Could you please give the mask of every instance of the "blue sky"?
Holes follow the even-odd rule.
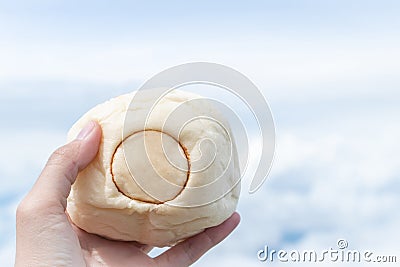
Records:
[[[171,66],[192,61],[209,61],[228,65],[247,75],[263,92],[272,108],[277,128],[277,148],[276,159],[270,175],[260,191],[252,196],[243,191],[239,206],[242,222],[238,230],[227,240],[201,260],[197,266],[211,265],[232,266],[261,266],[266,264],[257,261],[256,252],[266,244],[275,248],[324,249],[334,246],[337,238],[346,238],[353,249],[366,248],[388,254],[398,251],[400,215],[397,207],[400,200],[400,159],[398,155],[400,130],[400,88],[400,2],[394,1],[252,1],[237,3],[230,1],[206,1],[186,3],[181,1],[57,1],[0,1],[0,119],[2,123],[0,145],[5,153],[0,154],[0,262],[12,266],[14,251],[14,214],[16,205],[35,180],[51,151],[64,142],[69,127],[89,108],[114,96],[134,90],[153,75]]]
[[[243,2],[221,1],[193,1],[189,2],[175,1],[117,1],[112,3],[108,1],[17,1],[11,2],[2,0],[0,13],[14,25],[19,34],[32,37],[37,34],[42,37],[50,33],[59,38],[72,36],[90,40],[99,39],[99,34],[104,34],[110,37],[129,37],[133,32],[141,37],[148,36],[156,32],[163,35],[171,34],[175,37],[197,35],[205,36],[209,34],[232,32],[240,32],[246,34],[269,32],[280,32],[287,33],[301,30],[300,34],[309,34],[318,33],[322,35],[330,34],[367,34],[376,31],[396,29],[399,23],[396,17],[399,5],[397,1],[334,1],[328,3],[320,1],[252,1],[247,3]],[[27,32],[27,28],[34,30]]]

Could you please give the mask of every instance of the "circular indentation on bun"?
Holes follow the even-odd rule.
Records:
[[[79,173],[68,197],[67,211],[75,225],[90,233],[114,240],[133,241],[158,247],[171,246],[210,227],[220,224],[235,211],[240,192],[240,168],[238,155],[230,127],[226,110],[219,111],[213,101],[200,100],[201,96],[182,91],[175,90],[165,95],[154,105],[156,95],[149,89],[147,94],[134,93],[117,97],[95,107],[76,122],[69,132],[68,140],[72,142],[83,127],[91,120],[97,121],[102,129],[102,137],[98,153],[91,163]],[[245,139],[240,146],[246,146]]]
[[[146,130],[133,133],[124,139],[117,147],[113,155],[111,163],[111,173],[113,181],[118,190],[127,197],[135,200],[157,204],[166,202],[172,200],[178,196],[185,187],[190,175],[190,160],[188,152],[182,144],[169,134],[156,130]]]

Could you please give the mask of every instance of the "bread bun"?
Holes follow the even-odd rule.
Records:
[[[74,124],[68,134],[68,140],[73,140],[84,126],[91,120],[97,121],[102,128],[102,138],[98,154],[95,158],[85,169],[81,171],[72,187],[67,203],[67,211],[73,222],[85,231],[116,240],[135,241],[153,246],[162,247],[174,244],[207,228],[220,224],[230,216],[236,208],[240,190],[240,174],[236,149],[228,124],[209,100],[188,92],[175,90],[161,97],[148,115],[146,104],[153,101],[150,90],[133,102],[133,98],[139,95],[134,93],[119,96],[93,108]],[[182,121],[186,122],[182,125],[177,125]],[[146,117],[146,124],[141,123]]]

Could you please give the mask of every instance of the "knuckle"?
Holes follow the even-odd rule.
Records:
[[[197,260],[196,256],[194,252],[193,245],[191,242],[187,242],[189,243],[185,243],[185,247],[184,245],[183,248],[185,252],[185,254],[189,262],[193,263]]]
[[[74,159],[77,153],[76,154],[76,149],[78,144],[70,143],[72,144],[65,145],[55,150],[50,157],[49,162],[56,164],[57,163],[61,163],[65,161],[66,160],[70,160]]]
[[[34,209],[32,205],[28,205],[30,204],[25,200],[22,200],[17,207],[16,211],[16,215],[17,219],[19,218],[23,218],[31,216],[32,213],[34,213]]]
[[[216,245],[217,243],[214,239],[207,230],[206,232],[205,230],[204,234],[205,238],[205,243],[207,243],[210,248]]]
[[[77,142],[73,142],[69,144],[61,147],[55,150],[50,157],[47,164],[49,166],[59,166],[65,168],[67,173],[73,173],[77,172],[78,168],[78,159],[79,148],[80,144]]]
[[[17,207],[16,212],[16,216],[17,218],[22,217],[25,212],[25,208],[23,204],[23,202],[20,202],[18,206]]]
[[[29,195],[18,204],[16,211],[16,217],[17,221],[24,221],[31,218],[35,218],[49,214],[57,208],[58,202],[52,201],[47,200],[49,199],[38,199],[35,197],[28,194]]]

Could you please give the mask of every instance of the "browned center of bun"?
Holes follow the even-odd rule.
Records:
[[[134,133],[130,135],[121,142],[116,149],[112,158],[111,167],[111,173],[113,181],[120,192],[129,198],[145,202],[156,203],[162,203],[174,199],[184,189],[190,174],[190,165],[189,154],[183,145],[169,134],[156,130],[146,130]]]

